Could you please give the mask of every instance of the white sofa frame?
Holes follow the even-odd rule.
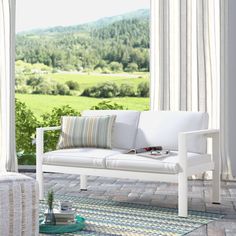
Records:
[[[44,132],[58,130],[62,127],[58,126],[54,127],[37,128],[36,135],[36,166],[37,164],[36,178],[39,184],[39,198],[44,199],[44,189],[43,172],[50,172],[70,174],[80,174],[80,190],[87,190],[87,176],[91,175],[92,176],[113,177],[117,178],[136,179],[146,181],[160,181],[165,182],[178,183],[178,215],[181,217],[187,217],[188,213],[188,177],[197,174],[203,173],[207,171],[213,171],[212,180],[212,202],[219,204],[220,202],[220,189],[221,163],[219,149],[219,130],[202,130],[179,133],[178,140],[179,162],[182,171],[177,174],[148,173],[144,172],[103,169],[75,167],[43,164],[44,144]],[[196,134],[212,139],[212,148],[211,161],[207,163],[198,163],[194,166],[189,167],[187,163],[187,145],[188,137]],[[201,154],[202,158],[208,154]]]

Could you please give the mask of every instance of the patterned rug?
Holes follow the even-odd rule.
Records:
[[[131,203],[94,199],[74,196],[65,196],[56,195],[55,197],[57,201],[64,200],[68,200],[73,202],[73,206],[77,208],[78,214],[86,219],[86,229],[77,233],[65,235],[82,235],[105,236],[148,236],[173,236],[184,235],[198,228],[203,225],[223,217],[221,215],[194,211],[190,211],[188,218],[179,218],[176,209],[165,208]],[[47,209],[45,200],[40,202],[40,217],[42,220],[43,212]]]

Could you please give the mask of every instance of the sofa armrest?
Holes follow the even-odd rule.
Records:
[[[190,131],[186,132],[182,132],[178,135],[192,136],[190,135],[201,135],[209,137],[212,137],[216,135],[219,135],[219,130],[217,129],[207,129],[206,130],[202,130]]]
[[[194,131],[184,132],[179,133],[178,140],[179,159],[179,163],[184,172],[187,168],[187,145],[188,137],[194,135],[200,135],[204,136],[208,138],[212,138],[212,154],[214,162],[218,164],[216,165],[221,165],[219,164],[220,160],[219,137],[220,131],[217,129],[209,129],[205,130],[198,130]]]
[[[55,131],[60,129],[62,127],[58,126],[56,127],[41,127],[36,129],[36,178],[39,184],[39,199],[43,199],[44,197],[43,192],[44,194],[43,187],[43,161],[42,156],[44,152],[44,132],[49,131]]]
[[[38,160],[40,157],[44,152],[44,132],[49,131],[53,131],[60,130],[61,128],[61,126],[58,126],[54,127],[41,127],[36,129],[36,156]]]
[[[60,130],[61,128],[61,126],[56,126],[54,127],[42,127],[35,129],[38,130],[42,130],[43,132],[47,131],[51,131]]]

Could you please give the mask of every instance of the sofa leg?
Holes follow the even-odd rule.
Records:
[[[221,180],[221,164],[219,152],[219,135],[215,135],[213,138],[213,154],[212,152],[214,164],[214,169],[212,172],[212,203],[216,204],[220,204],[221,200],[220,198]]]
[[[212,203],[215,204],[220,204],[221,200],[220,199],[220,174],[217,170],[213,170],[215,171],[212,171],[212,176],[213,174],[212,179]]]
[[[87,176],[85,175],[80,175],[80,190],[85,191],[87,190]]]
[[[43,172],[39,170],[38,169],[37,167],[36,175],[36,179],[38,183],[39,187],[39,200],[43,200],[44,198],[44,187]]]
[[[212,172],[212,203],[215,204],[220,204],[221,200],[220,199],[220,175],[218,171],[218,174],[216,170],[215,170],[213,171]]]
[[[187,178],[186,174],[182,173],[181,172],[178,176],[178,216],[181,217],[187,217],[188,215],[188,193],[187,195],[188,189],[188,185]]]

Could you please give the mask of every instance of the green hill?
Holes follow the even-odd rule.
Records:
[[[92,71],[97,70],[103,72],[110,70],[115,71],[130,70],[149,71],[149,10],[142,9],[137,11],[118,16],[104,18],[97,21],[81,25],[64,27],[60,26],[47,29],[30,31],[29,32],[17,34],[16,41],[16,60],[22,60],[29,63],[41,63],[59,70],[87,70]]]
[[[123,20],[136,19],[148,19],[151,12],[147,9],[139,9],[139,10],[132,12],[125,13],[125,14],[102,18],[96,21],[83,24],[74,25],[70,26],[60,26],[52,27],[44,29],[36,29],[28,31],[20,32],[19,31],[18,35],[33,35],[37,34],[40,35],[44,34],[63,33],[74,33],[83,32],[107,26],[115,22]]]

